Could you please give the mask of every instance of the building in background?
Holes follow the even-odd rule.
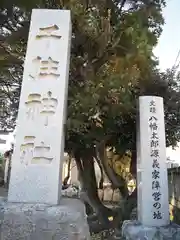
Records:
[[[11,149],[12,145],[14,141],[14,132],[12,132],[0,131],[0,152],[3,153]]]
[[[174,160],[170,159],[170,157],[168,157],[167,160],[167,166],[168,170],[170,168],[178,168],[179,167],[179,163],[178,163]]]

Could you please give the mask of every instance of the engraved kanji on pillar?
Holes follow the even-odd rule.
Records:
[[[14,151],[12,159],[12,166],[8,197],[8,201],[28,203],[31,202],[35,203],[58,204],[60,200],[61,192],[61,177],[62,161],[64,157],[64,127],[65,121],[68,90],[69,66],[70,59],[71,29],[71,19],[69,10],[61,10],[35,9],[32,13],[27,49],[24,67],[24,71],[22,84],[17,123],[17,132],[15,142]]]

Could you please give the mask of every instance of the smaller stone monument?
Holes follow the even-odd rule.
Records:
[[[165,131],[164,117],[163,98],[152,96],[141,96],[139,100],[138,125],[137,130],[137,177],[138,207],[137,205],[138,213],[138,221],[126,221],[123,223],[122,232],[123,237],[128,240],[136,240],[134,239],[143,240],[180,240],[180,227],[175,224],[170,223],[169,209],[168,192],[167,167],[166,164],[166,154]]]

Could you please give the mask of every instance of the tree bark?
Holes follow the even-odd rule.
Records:
[[[105,172],[109,179],[112,183],[115,188],[119,188],[121,193],[124,199],[128,197],[128,190],[126,182],[121,176],[117,175],[111,167],[110,167],[106,158],[105,149],[105,142],[103,142],[96,148],[98,157],[99,157],[102,164]]]
[[[136,179],[137,171],[137,155],[136,150],[132,150],[131,153],[132,151],[132,156],[130,168],[130,171],[134,178]]]
[[[101,202],[99,198],[98,193],[96,178],[95,174],[94,163],[92,154],[85,154],[82,159],[76,157],[77,169],[78,167],[79,175],[79,179],[81,183],[81,198],[84,202],[89,204],[92,208],[94,212],[95,213],[96,213],[99,220],[102,224],[108,224],[109,222],[108,217],[114,215],[114,212],[110,209],[104,206],[102,202]]]
[[[103,189],[104,177],[104,173],[102,164],[98,157],[94,158],[96,159],[96,163],[97,162],[100,169],[101,175],[100,182],[99,180],[98,187],[99,189]]]
[[[78,172],[78,179],[80,183],[81,187],[81,195],[82,193],[82,189],[84,189],[83,173],[83,168],[81,160],[78,154],[76,154],[75,157],[76,164]],[[93,215],[94,212],[93,209],[89,203],[83,199],[82,198],[82,195],[81,198],[82,199],[84,203],[85,204],[86,212],[86,213],[89,217],[89,215]]]
[[[71,163],[72,158],[70,157],[69,156],[68,163],[68,173],[66,177],[65,177],[63,181],[63,185],[66,186],[70,177]]]

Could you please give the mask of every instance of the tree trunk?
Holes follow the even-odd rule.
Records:
[[[71,162],[72,158],[70,157],[69,156],[68,163],[68,173],[66,177],[65,177],[63,181],[63,185],[66,186],[70,177],[71,166]]]
[[[130,171],[134,178],[136,179],[137,171],[137,155],[136,150],[132,150],[132,156],[130,168]]]
[[[80,170],[79,175],[79,179],[81,183],[81,198],[84,202],[89,204],[97,215],[99,219],[102,224],[109,224],[108,216],[114,216],[114,212],[110,209],[104,206],[100,200],[98,194],[97,184],[96,179],[94,165],[94,163],[92,155],[88,154],[86,154],[81,160],[76,157],[76,161],[78,170]]]
[[[137,208],[137,185],[135,189],[128,198],[127,201],[129,208],[129,212],[133,212],[132,211],[136,206]],[[132,150],[132,158],[131,160],[130,171],[134,178],[136,179],[137,175],[137,156],[136,149],[134,150]]]
[[[106,158],[105,149],[105,144],[103,141],[98,147],[96,150],[97,150],[97,154],[100,159],[101,162],[103,166],[105,172],[107,176],[115,188],[119,188],[120,191],[124,199],[125,197],[125,200],[128,196],[128,190],[127,185],[125,179],[124,179],[120,176],[116,174],[112,168],[110,167]]]
[[[100,169],[101,175],[100,182],[99,180],[98,187],[99,189],[103,189],[104,177],[104,173],[102,164],[98,157],[95,158],[98,165]]]
[[[79,156],[77,155],[75,155],[75,159],[78,172],[78,179],[80,183],[81,189],[81,193],[83,188],[84,188],[83,173],[83,168],[81,160]],[[89,203],[83,199],[82,199],[85,205],[86,211],[86,213],[89,217],[89,215],[93,215],[94,212],[93,209]]]

